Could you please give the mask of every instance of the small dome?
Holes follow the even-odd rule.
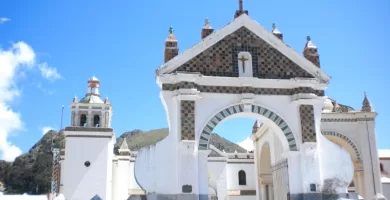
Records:
[[[91,76],[93,77],[89,78],[89,81],[99,81],[95,76]]]
[[[104,103],[104,101],[98,96],[92,95],[88,95],[86,96],[79,101],[79,103]]]
[[[323,111],[324,112],[332,112],[334,107],[332,101],[330,99],[326,99],[324,104]]]

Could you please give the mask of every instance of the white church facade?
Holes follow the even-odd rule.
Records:
[[[213,199],[224,200],[230,199],[277,200],[327,199],[385,199],[381,179],[382,175],[375,139],[375,119],[377,115],[366,95],[359,110],[338,103],[324,95],[331,79],[320,67],[318,51],[309,36],[302,56],[286,45],[281,32],[274,25],[272,32],[268,31],[248,16],[240,0],[240,9],[236,11],[234,20],[219,30],[214,31],[207,20],[202,30],[202,41],[180,54],[172,27],[165,43],[165,62],[156,72],[156,81],[161,90],[160,97],[167,114],[169,133],[167,137],[153,145],[142,148],[136,152],[129,149],[125,139],[115,156],[113,151],[116,140],[111,124],[113,109],[108,99],[102,100],[99,93],[100,81],[94,77],[88,79],[88,93],[79,101],[75,97],[71,106],[71,123],[64,131],[66,140],[61,159],[59,192],[68,200],[100,200],[152,199],[199,200]],[[236,117],[251,117],[256,120],[251,138],[254,145],[254,152],[227,152],[209,144],[213,129],[221,122]],[[352,181],[356,193],[348,191]]]

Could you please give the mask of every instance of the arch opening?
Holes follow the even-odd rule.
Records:
[[[211,118],[200,132],[199,145],[199,150],[204,150],[209,148],[209,142],[212,132],[217,125],[223,121],[230,118],[235,117],[243,116],[255,118],[260,118],[262,122],[268,125],[272,128],[278,127],[279,130],[275,130],[275,133],[282,133],[283,137],[281,134],[276,134],[280,137],[285,138],[280,141],[291,151],[298,151],[297,143],[294,135],[292,131],[286,121],[276,113],[266,108],[256,105],[251,105],[248,110],[243,104],[237,104],[224,109],[217,113]]]
[[[85,127],[86,125],[87,120],[87,116],[84,114],[83,113],[80,117],[80,122],[79,126]]]
[[[94,127],[100,127],[100,116],[98,115],[94,115]]]

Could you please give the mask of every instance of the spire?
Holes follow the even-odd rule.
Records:
[[[169,34],[167,40],[173,41],[177,41],[176,40],[174,33],[174,30],[172,26],[170,26],[169,30]]]
[[[260,124],[258,120],[256,120],[252,128],[252,134],[255,134],[259,129],[261,125]]]
[[[201,38],[203,39],[212,33],[214,30],[211,26],[208,18],[205,19],[205,24],[202,29],[201,34]]]
[[[126,156],[130,155],[130,150],[126,141],[126,138],[124,138],[122,143],[118,151],[119,151],[119,155],[128,155]]]
[[[76,94],[73,98],[73,103],[77,103],[78,100]]]
[[[236,11],[234,17],[235,18],[239,17],[240,15],[244,14],[248,15],[248,11],[243,9],[243,0],[239,0],[239,10]]]
[[[305,45],[305,50],[306,48],[313,49],[317,49],[316,45],[313,43],[310,36],[307,36],[306,39],[307,41]]]
[[[272,25],[272,33],[281,40],[283,40],[283,35],[277,28],[276,24],[274,22]]]
[[[179,52],[178,46],[178,42],[174,34],[174,30],[172,26],[170,26],[169,30],[169,34],[167,39],[165,41],[164,59],[164,61],[165,63],[172,59],[173,58],[178,55],[178,50]]]
[[[373,112],[374,110],[372,105],[367,96],[366,92],[364,92],[364,99],[362,104],[362,108],[361,111],[364,112]]]
[[[307,36],[306,40],[307,40],[305,45],[303,53],[305,58],[310,61],[315,65],[320,68],[320,61],[317,47],[316,46],[312,41],[310,36]]]

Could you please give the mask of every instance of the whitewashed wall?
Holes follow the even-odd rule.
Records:
[[[67,199],[77,200],[90,199],[96,195],[99,195],[102,199],[111,200],[111,191],[112,187],[111,183],[112,179],[112,155],[113,143],[111,138],[92,138],[70,137],[66,137],[66,144],[65,161],[63,171],[63,182],[64,186],[63,193]],[[88,167],[84,166],[85,161],[88,161],[92,164]],[[89,133],[80,132],[77,134],[87,134]]]
[[[384,183],[382,184],[383,190],[383,195],[389,200],[390,198],[390,182],[386,183]]]
[[[229,196],[229,200],[256,200],[256,196]]]
[[[253,163],[247,164],[248,163],[243,164],[239,163],[240,164],[232,163],[228,163],[227,166],[227,178],[228,176],[227,183],[227,189],[230,190],[256,190],[256,181],[255,183],[256,178],[255,167]],[[242,170],[246,173],[246,185],[239,185],[238,173],[241,169]],[[247,159],[243,159],[241,160],[245,160]]]

